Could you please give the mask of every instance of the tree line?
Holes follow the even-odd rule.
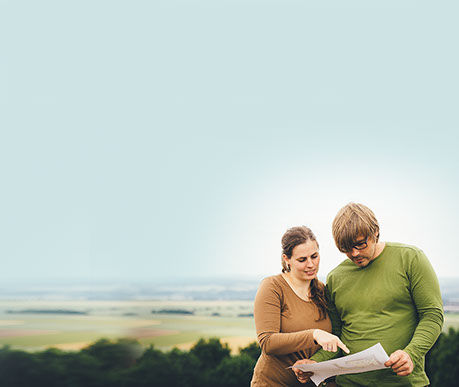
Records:
[[[260,353],[260,348],[255,342],[241,349],[237,355],[232,355],[229,347],[217,338],[201,339],[188,351],[182,351],[175,348],[167,352],[160,351],[152,346],[144,349],[139,342],[129,339],[121,339],[117,341],[102,339],[78,352],[70,352],[53,349],[32,353],[12,349],[7,346],[0,349],[0,384],[5,387],[78,387],[82,386],[89,387],[198,387],[238,387],[249,386],[253,370]],[[426,370],[433,386],[454,386],[459,378],[459,332],[450,327],[448,333],[442,333],[434,346],[426,357]]]

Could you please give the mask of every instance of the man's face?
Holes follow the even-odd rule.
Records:
[[[349,252],[345,252],[346,256],[354,262],[357,266],[361,267],[365,267],[375,258],[377,245],[375,236],[371,235],[367,238],[367,237],[360,236],[354,241],[353,246],[354,246]]]

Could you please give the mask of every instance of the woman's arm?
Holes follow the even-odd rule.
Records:
[[[322,330],[318,329],[309,329],[296,332],[284,333],[280,333],[281,317],[282,289],[273,282],[272,278],[267,278],[261,283],[256,296],[254,306],[254,314],[255,322],[258,338],[262,351],[267,354],[278,355],[284,355],[316,346],[317,343],[327,350],[332,351],[339,347],[345,347],[337,337]]]

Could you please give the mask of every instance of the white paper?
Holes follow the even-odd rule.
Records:
[[[383,348],[380,343],[379,343],[361,352],[336,359],[317,363],[296,365],[295,367],[305,372],[313,372],[314,374],[310,379],[317,385],[328,377],[344,374],[358,373],[381,369],[388,368],[384,366],[384,363],[390,359]]]

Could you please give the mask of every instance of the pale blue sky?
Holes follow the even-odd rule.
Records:
[[[338,209],[349,201],[363,202],[375,210],[382,227],[381,239],[414,244],[424,249],[440,276],[459,276],[459,256],[455,244],[459,216],[458,135],[459,77],[457,2],[451,1],[192,1],[0,1],[0,128],[1,216],[0,220],[2,268],[0,280],[18,281],[68,279],[149,279],[207,276],[264,276],[280,271],[280,237],[289,226],[308,224],[319,237],[322,255],[321,272],[322,277],[343,259],[331,239],[331,222]]]

